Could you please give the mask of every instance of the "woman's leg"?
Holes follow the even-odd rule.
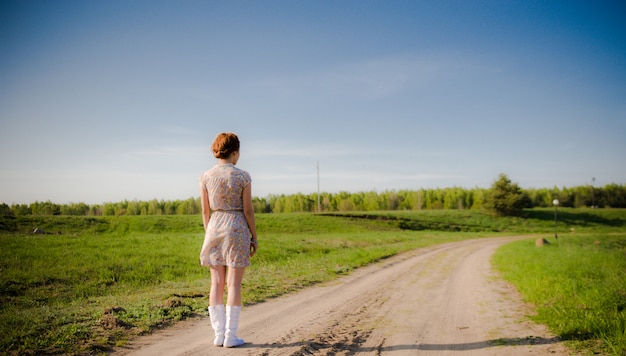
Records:
[[[211,324],[215,334],[215,338],[213,344],[216,346],[222,346],[225,338],[226,318],[226,313],[224,303],[225,270],[225,266],[210,266],[211,276],[211,285],[209,305],[209,312]]]
[[[232,306],[242,306],[242,297],[241,292],[243,278],[245,270],[245,267],[239,268],[232,268],[228,267],[227,284],[228,290],[227,305]]]
[[[209,303],[210,306],[223,305],[224,303],[224,291],[226,279],[226,266],[210,266],[211,279],[211,283]]]
[[[242,303],[241,288],[245,267],[243,268],[228,268],[227,282],[228,292],[228,296],[226,308],[226,321],[225,338],[223,343],[224,347],[236,347],[244,344],[244,340],[237,337],[237,332]]]

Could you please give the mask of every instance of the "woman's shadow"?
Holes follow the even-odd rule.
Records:
[[[305,341],[290,343],[247,343],[237,348],[254,349],[276,349],[300,347],[302,354],[308,354],[321,350],[331,350],[334,352],[346,351],[355,352],[388,352],[402,350],[421,350],[425,351],[448,350],[474,350],[485,349],[493,347],[502,347],[528,345],[528,346],[554,344],[561,342],[560,337],[554,337],[546,338],[535,336],[530,336],[523,338],[502,338],[469,343],[445,344],[418,344],[392,345],[373,347],[362,347],[359,345],[341,342],[337,343],[327,343],[316,341]]]

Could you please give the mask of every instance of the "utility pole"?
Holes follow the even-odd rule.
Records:
[[[319,213],[321,212],[320,193],[320,181],[319,164],[319,160],[317,163],[317,212]]]

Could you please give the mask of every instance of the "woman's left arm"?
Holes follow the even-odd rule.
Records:
[[[243,209],[246,220],[252,236],[251,247],[251,255],[253,257],[256,252],[258,245],[256,227],[255,221],[254,210],[252,203],[251,183],[245,186],[243,190]]]

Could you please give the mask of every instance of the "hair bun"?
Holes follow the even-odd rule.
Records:
[[[233,133],[221,133],[217,136],[212,145],[212,150],[215,157],[219,159],[225,159],[229,157],[233,153],[239,150],[239,145],[240,145],[238,137]]]

